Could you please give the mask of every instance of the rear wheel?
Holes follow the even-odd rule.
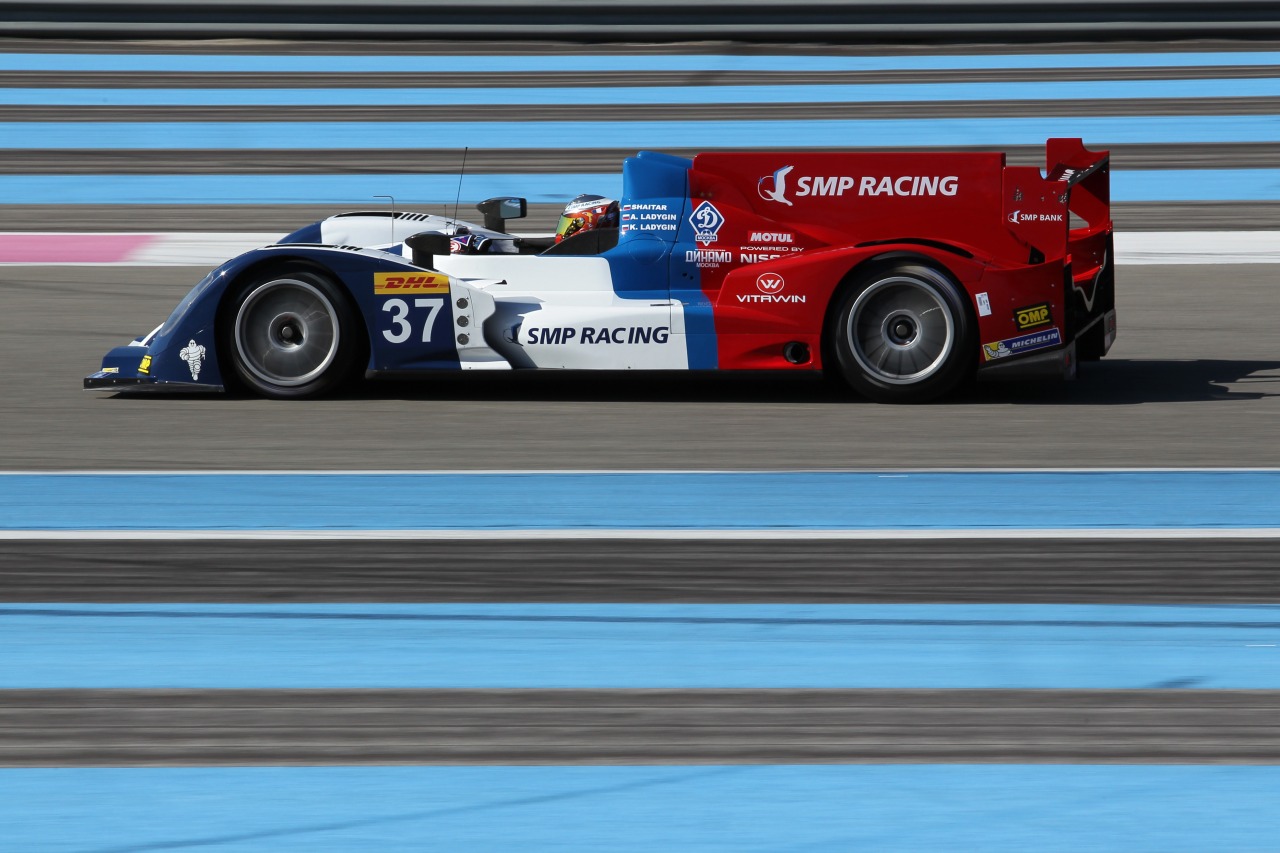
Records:
[[[924,402],[938,397],[956,388],[974,368],[974,326],[960,288],[944,272],[922,264],[904,263],[867,275],[841,294],[828,331],[841,375],[850,386],[868,398],[881,402]]]
[[[233,374],[246,388],[260,395],[275,398],[309,398],[331,392],[350,378],[358,367],[362,338],[348,295],[328,277],[310,270],[290,269],[253,280],[239,290],[226,315],[224,351],[230,353]]]

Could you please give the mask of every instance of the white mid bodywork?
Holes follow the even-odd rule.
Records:
[[[322,242],[331,245],[377,247],[407,257],[412,252],[402,241],[420,232],[454,233],[459,226],[491,239],[489,253],[440,255],[433,258],[432,268],[449,275],[458,353],[463,369],[546,368],[612,370],[685,370],[688,364],[683,306],[678,300],[621,298],[614,289],[609,262],[598,256],[517,255],[510,235],[468,222],[429,214],[344,214],[321,222]],[[665,254],[654,274],[666,282]]]
[[[435,259],[435,267],[450,276],[455,307],[459,296],[475,294],[468,302],[473,309],[492,306],[492,314],[468,316],[468,328],[482,328],[487,347],[514,367],[578,369],[608,369],[681,370],[689,368],[682,305],[671,299],[623,299],[614,290],[608,261],[598,257],[515,255],[452,255]],[[458,346],[463,367],[479,367],[479,363],[470,364],[466,346]]]

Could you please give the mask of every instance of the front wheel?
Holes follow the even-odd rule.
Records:
[[[934,399],[956,388],[974,368],[975,330],[960,288],[946,274],[927,265],[906,263],[868,275],[842,292],[828,330],[840,375],[854,390],[877,402],[922,402]]]
[[[360,331],[347,293],[326,276],[309,270],[297,269],[280,271],[245,284],[229,305],[223,346],[230,355],[233,375],[244,387],[263,396],[282,399],[315,397],[330,392],[349,379],[359,365]]]

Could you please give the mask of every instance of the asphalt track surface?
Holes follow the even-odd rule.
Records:
[[[366,764],[600,764],[1057,763],[1280,764],[1280,691],[758,690],[221,690],[217,691],[31,690],[14,692],[0,708],[0,766],[94,766]]]
[[[812,377],[563,374],[447,377],[372,384],[342,399],[299,403],[203,397],[130,397],[83,393],[79,383],[106,350],[154,327],[205,270],[190,268],[0,267],[0,468],[10,470],[239,469],[801,469],[1280,466],[1280,371],[1273,267],[1119,267],[1120,337],[1111,355],[1072,384],[980,386],[937,405],[892,408],[860,402]],[[572,696],[551,691],[67,691],[10,691],[0,702],[0,764],[11,766],[246,763],[492,763],[977,762],[1276,763],[1280,757],[1273,691],[574,691]],[[1278,603],[1276,541],[970,542],[639,543],[212,543],[0,543],[0,602],[321,601],[917,602]],[[287,230],[330,212],[291,207],[78,209],[7,206],[0,215],[6,230]],[[7,151],[3,171],[42,173],[149,171],[335,171],[342,153],[310,155],[167,152],[43,152]],[[1117,205],[1117,224],[1132,229],[1280,228],[1280,204]],[[1116,152],[1116,168],[1273,165],[1276,146],[1140,146]],[[544,156],[492,151],[476,168],[556,171],[598,162],[616,167],[620,151]],[[416,152],[381,154],[352,168],[400,172]],[[329,45],[300,52],[399,52],[404,45]],[[422,168],[449,173],[453,151],[422,155]],[[1222,104],[1187,101],[1184,114],[1231,112]],[[384,78],[382,85],[449,84],[442,78]],[[218,44],[207,52],[259,51],[263,46]],[[1123,74],[1176,80],[1185,69]],[[503,52],[542,52],[547,46],[502,45]],[[54,85],[30,75],[6,85]],[[999,513],[1000,495],[975,497]],[[281,77],[252,85],[299,85]]]
[[[721,541],[597,540],[486,541],[479,532],[475,539],[451,541],[60,541],[0,540],[0,602],[297,604],[306,603],[658,603],[662,604],[877,603],[1214,604],[1280,603],[1280,544],[1270,540],[1083,540],[1077,539],[896,541],[892,540]]]
[[[1280,354],[1275,345],[1275,272],[1269,265],[1120,266],[1117,275],[1119,338],[1110,355],[1100,363],[1084,365],[1076,383],[978,385],[949,401],[925,406],[885,406],[863,402],[816,376],[546,373],[447,375],[415,380],[371,382],[347,397],[301,403],[202,396],[126,396],[82,392],[80,378],[96,370],[102,353],[155,327],[206,270],[178,267],[0,267],[0,364],[6,365],[0,387],[5,402],[0,468],[11,470],[250,470],[263,468],[289,470],[801,469],[1127,467],[1278,467],[1280,458],[1274,427],[1280,417]]]

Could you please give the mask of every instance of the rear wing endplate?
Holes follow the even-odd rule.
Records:
[[[1036,167],[1005,167],[1004,172],[1004,214],[1011,232],[1043,259],[1061,257],[1069,253],[1073,244],[1078,245],[1090,238],[1111,232],[1109,151],[1088,151],[1079,138],[1053,138],[1046,143],[1046,167],[1043,173]]]

